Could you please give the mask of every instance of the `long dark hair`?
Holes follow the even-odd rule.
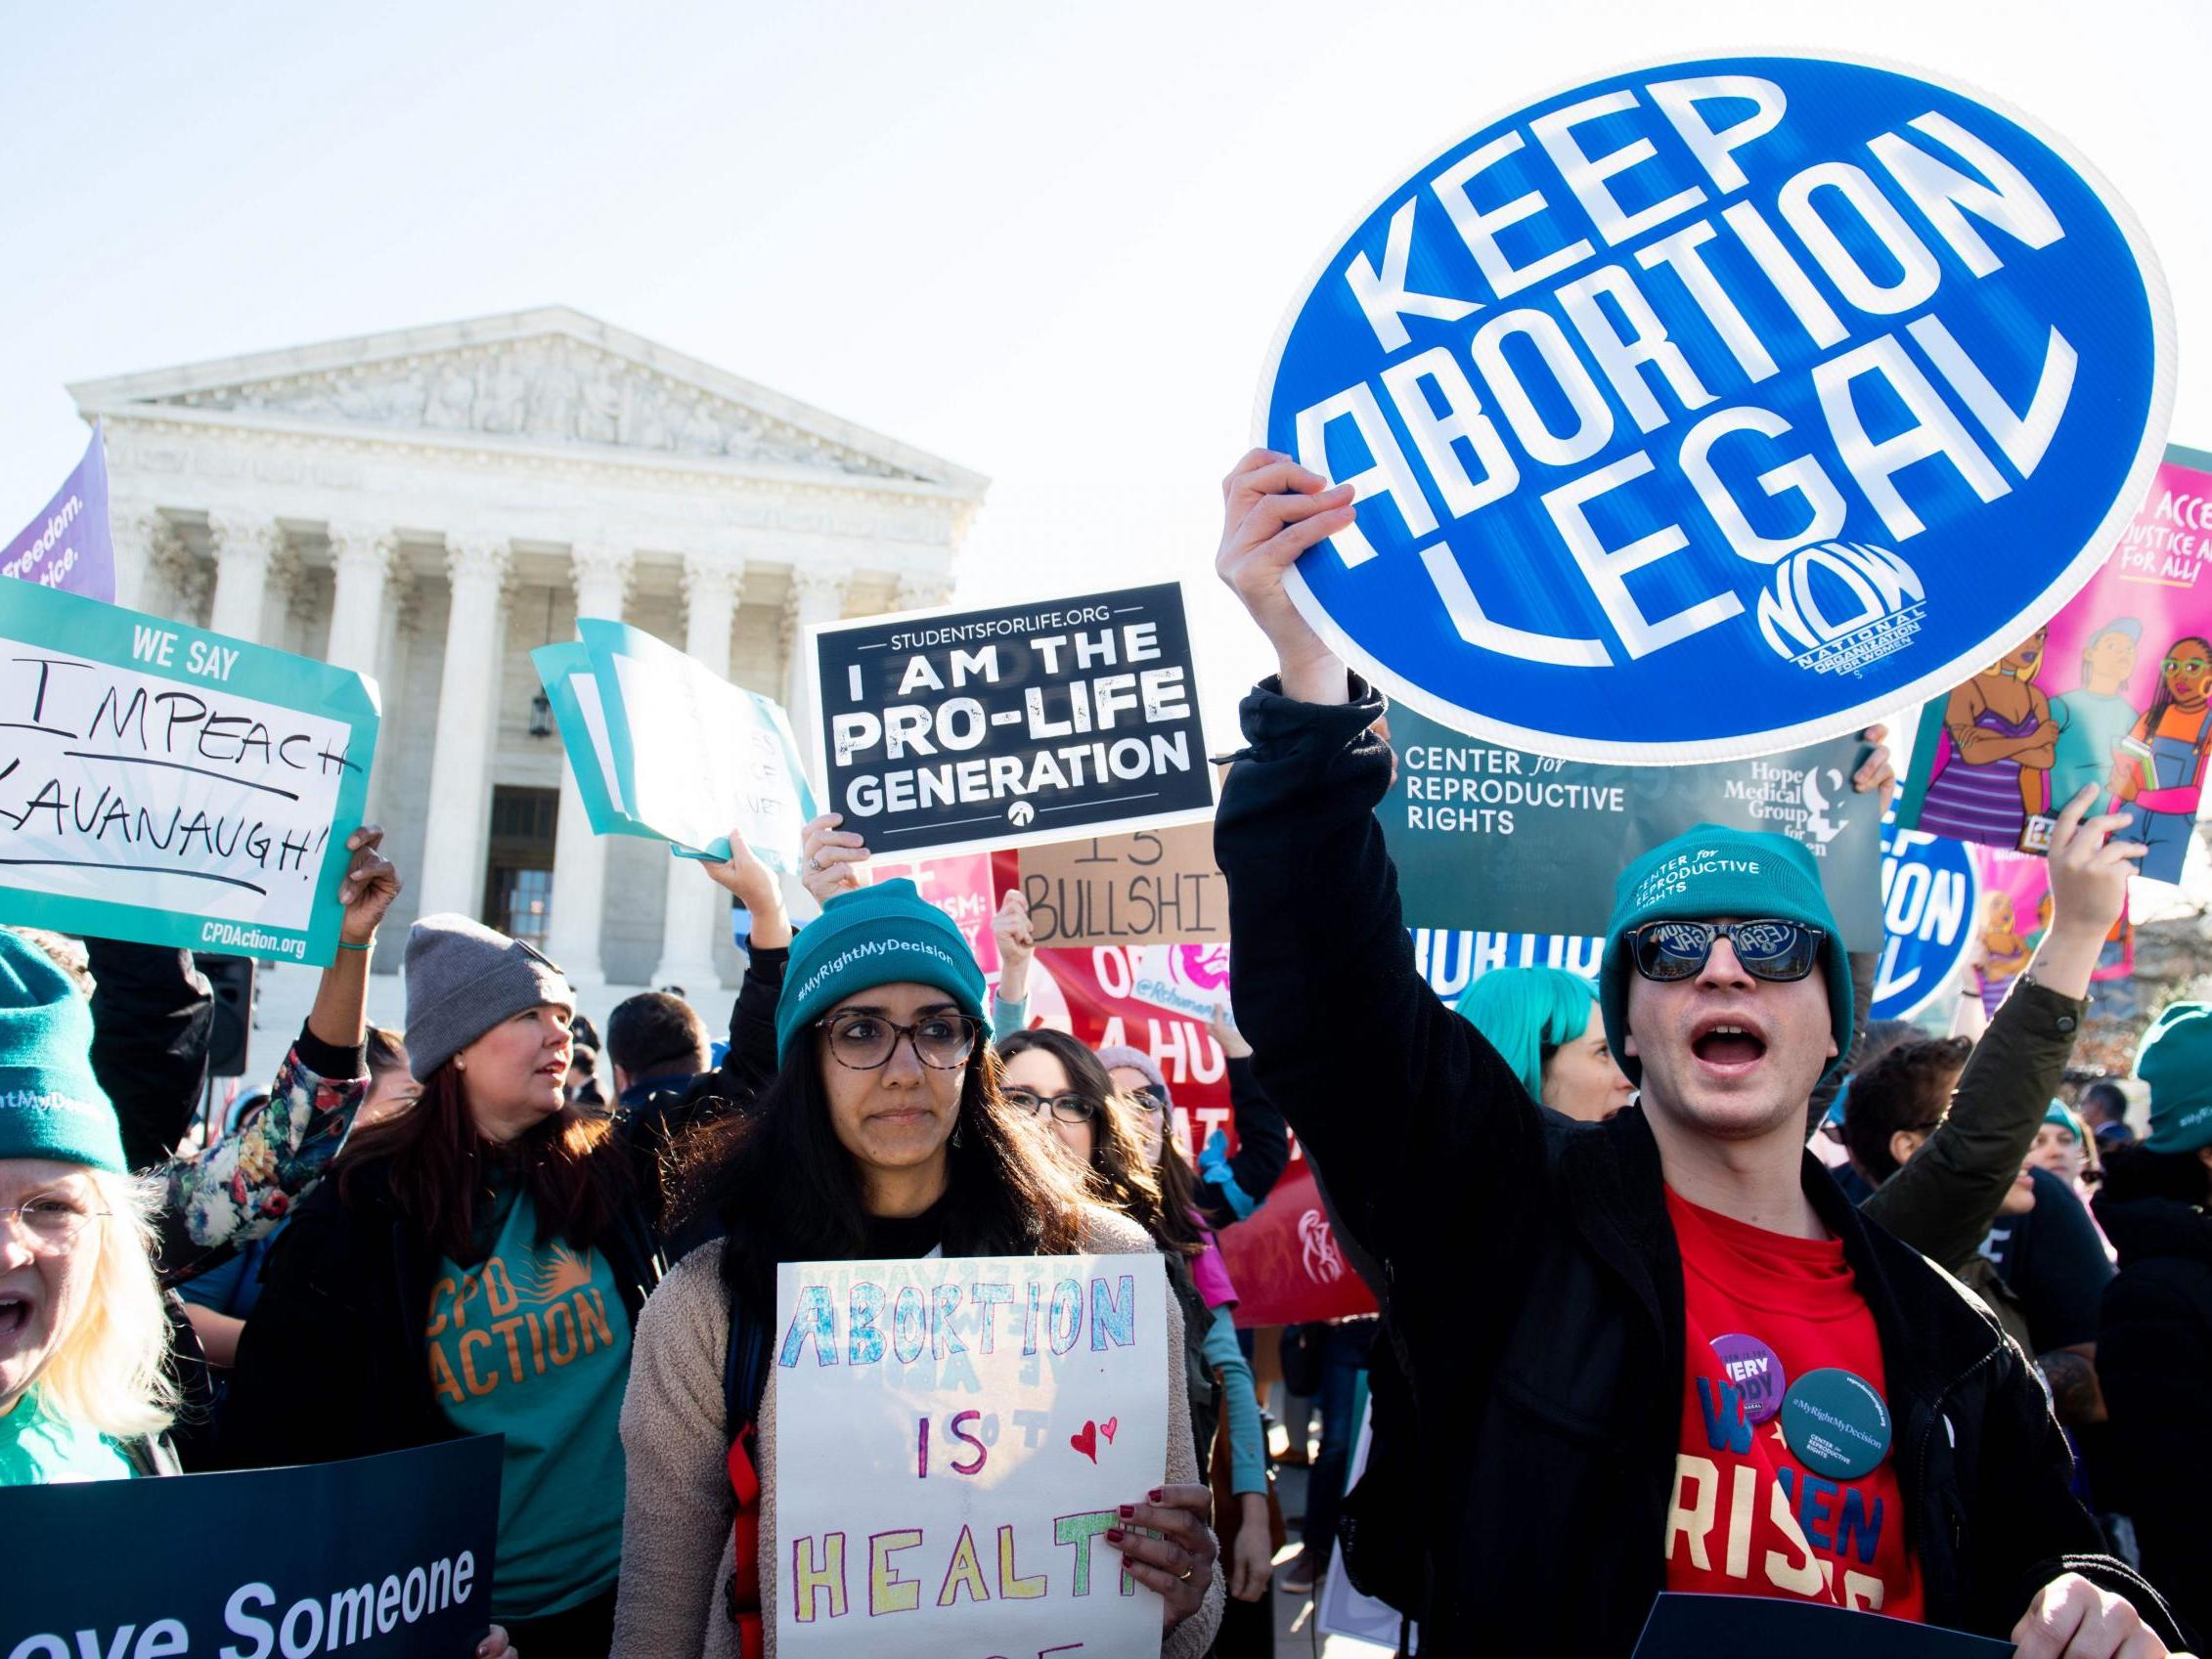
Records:
[[[1209,1242],[1209,1234],[1197,1217],[1197,1179],[1182,1153],[1169,1108],[1162,1106],[1161,1155],[1154,1173],[1162,1196],[1163,1225],[1158,1241],[1168,1247],[1188,1255],[1201,1253]],[[1140,1110],[1131,1104],[1123,1110]]]
[[[2200,1207],[2212,1202],[2212,1171],[2195,1153],[2158,1153],[2139,1144],[2114,1147],[2103,1156],[2103,1176],[2099,1195],[2101,1203],[2124,1203],[2146,1199],[2166,1199]]]
[[[2163,717],[2173,704],[2162,658],[2152,700],[2143,719],[2146,741],[2156,739]],[[2212,642],[2198,636],[2183,636],[2174,641],[2165,654],[2168,658],[2185,645],[2193,644],[2202,647],[2207,657],[2212,657]],[[2212,714],[2201,722],[2194,746],[2196,752],[2201,755],[2212,743]]]
[[[1094,1052],[1070,1035],[1045,1026],[1014,1032],[997,1044],[1001,1062],[1035,1049],[1055,1058],[1068,1078],[1070,1090],[1092,1106],[1092,1150],[1088,1170],[1093,1199],[1138,1223],[1168,1253],[1189,1255],[1204,1247],[1186,1219],[1179,1235],[1171,1223],[1159,1180],[1146,1164],[1108,1072]]]
[[[748,1306],[773,1310],[778,1262],[846,1259],[866,1254],[870,1219],[859,1171],[832,1125],[817,1030],[807,1030],[749,1111],[707,1124],[686,1136],[675,1150],[678,1230],[712,1215],[725,1231],[724,1281]],[[964,1066],[954,1138],[949,1147],[942,1244],[947,1255],[1045,1255],[1074,1253],[1083,1247],[1082,1192],[1075,1178],[1034,1143],[1033,1132],[999,1095],[996,1058],[980,1041]]]
[[[471,1251],[479,1199],[493,1175],[504,1167],[519,1173],[533,1201],[538,1220],[538,1244],[560,1239],[581,1250],[595,1246],[609,1233],[632,1177],[629,1164],[613,1142],[610,1121],[565,1107],[509,1143],[496,1142],[480,1134],[467,1109],[461,1074],[450,1058],[424,1080],[420,1098],[413,1108],[363,1129],[345,1144],[334,1170],[341,1201],[353,1202],[367,1171],[378,1165],[397,1209],[440,1254],[462,1260]]]

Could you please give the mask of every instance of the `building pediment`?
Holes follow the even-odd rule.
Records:
[[[214,415],[224,423],[344,428],[353,435],[438,436],[522,446],[663,456],[940,485],[980,495],[986,481],[972,472],[565,308],[556,307],[81,383],[69,388],[84,415],[117,417],[157,411]]]

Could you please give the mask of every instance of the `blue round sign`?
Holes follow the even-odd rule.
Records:
[[[1979,908],[1979,878],[1968,847],[1957,841],[1885,823],[1882,830],[1882,895],[1885,941],[1868,1016],[1873,1019],[1910,1019],[1929,1003],[1967,955],[1973,940]]]
[[[1849,731],[1886,710],[1948,690],[2049,618],[2105,559],[2148,484],[2169,424],[2175,366],[2171,309],[2156,259],[2124,203],[2065,143],[2022,115],[1930,74],[1838,57],[1792,54],[1686,61],[1626,70],[1557,93],[1482,126],[1391,188],[1315,271],[1285,324],[1261,385],[1260,441],[1356,490],[1357,523],[1302,557],[1290,588],[1323,638],[1381,686],[1436,720],[1499,743],[1579,760],[1682,763],[1776,750]]]

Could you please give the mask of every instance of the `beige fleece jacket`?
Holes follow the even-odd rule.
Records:
[[[693,1251],[656,1288],[638,1319],[620,1431],[627,1459],[627,1493],[621,1568],[611,1659],[738,1659],[737,1630],[727,1614],[725,1587],[731,1573],[732,1503],[726,1466],[724,1370],[730,1319],[721,1278],[723,1245],[718,1242]],[[762,1482],[759,1565],[766,1654],[775,1652],[775,1383],[773,1367],[759,1416],[759,1465]],[[1172,1296],[1168,1299],[1168,1464],[1164,1477],[1172,1484],[1198,1480],[1184,1371],[1182,1312]],[[1217,1568],[1201,1609],[1162,1640],[1164,1659],[1197,1659],[1212,1643],[1221,1616],[1224,1584]],[[1155,1246],[1137,1225],[1103,1208],[1085,1208],[1084,1249],[1096,1253],[1141,1253]]]

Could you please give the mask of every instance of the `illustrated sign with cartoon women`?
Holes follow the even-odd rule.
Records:
[[[1899,824],[1987,847],[2041,854],[2057,812],[2086,787],[2098,790],[2097,809],[2128,812],[2133,820],[2117,833],[2150,848],[2138,873],[2149,879],[2178,883],[2202,798],[2212,731],[2212,455],[2170,447],[2144,503],[2104,568],[2058,615],[1994,665],[1924,709],[1910,771],[1896,808]]]

